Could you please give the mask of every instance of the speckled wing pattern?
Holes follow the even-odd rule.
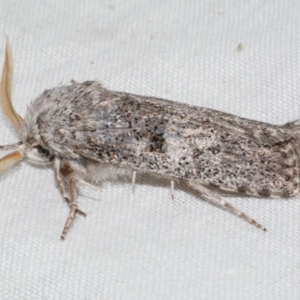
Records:
[[[68,152],[75,159],[90,160],[107,163],[132,170],[151,173],[174,179],[180,179],[211,187],[217,187],[223,190],[267,197],[294,197],[299,191],[299,156],[296,149],[299,145],[299,138],[293,129],[293,124],[278,126],[242,118],[210,109],[192,106],[167,100],[111,91],[104,88],[97,82],[90,81],[60,88],[60,100],[57,99],[55,89],[46,91],[31,105],[38,105],[43,101],[44,112],[35,116],[42,136],[46,137],[48,133],[52,135],[54,144],[49,146],[46,138],[41,142],[42,146],[48,149],[56,155],[62,157]],[[56,109],[47,109],[47,101],[57,101]],[[66,107],[66,101],[62,101],[61,97],[67,97],[69,107]],[[59,114],[63,115],[63,120],[56,122],[60,119]],[[34,113],[29,111],[29,117],[33,117]]]

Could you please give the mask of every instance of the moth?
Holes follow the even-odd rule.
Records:
[[[68,216],[61,235],[64,240],[77,213],[85,215],[78,207],[76,190],[79,183],[97,182],[103,180],[108,180],[116,176],[131,175],[134,183],[137,173],[147,173],[167,179],[171,182],[171,191],[173,196],[174,182],[179,180],[198,193],[200,197],[222,207],[260,229],[267,230],[262,225],[221,198],[217,191],[221,190],[260,197],[293,197],[299,193],[299,144],[300,120],[280,126],[247,119],[218,111],[162,99],[109,90],[96,81],[76,82],[46,90],[29,106],[24,120],[16,111],[11,103],[13,72],[11,48],[7,39],[4,65],[1,82],[1,105],[5,114],[18,131],[20,138],[19,143],[0,147],[15,150],[0,160],[0,173],[24,158],[36,164],[53,166],[58,187],[69,208]]]

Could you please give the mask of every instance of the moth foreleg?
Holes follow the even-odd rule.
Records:
[[[70,210],[69,211],[68,217],[65,224],[63,231],[61,235],[61,239],[65,239],[65,237],[69,230],[74,220],[76,212],[77,212],[78,208],[77,197],[76,184],[74,179],[70,179],[69,181],[70,187],[70,191],[71,197],[69,205]]]
[[[67,203],[69,206],[71,202],[65,188],[65,184],[61,176],[60,171],[60,159],[56,158],[55,159],[54,166],[56,183],[57,183],[58,186],[62,196]],[[85,213],[79,209],[77,209],[76,212],[77,213],[83,216],[86,216],[86,213]]]
[[[62,160],[56,158],[54,163],[54,167],[56,175],[56,179],[61,192],[64,198],[68,202],[69,208],[69,213],[63,230],[61,235],[61,239],[65,239],[65,237],[69,230],[74,220],[76,213],[79,213],[84,215],[86,214],[78,209],[77,197],[76,182],[78,181],[76,172],[73,169],[68,161]],[[70,194],[70,199],[67,197],[64,184],[64,181],[68,182],[69,186]]]
[[[193,181],[187,181],[187,185],[191,188],[196,191],[205,199],[211,201],[211,202],[224,208],[234,215],[239,217],[243,219],[250,224],[264,231],[266,231],[266,228],[250,217],[243,212],[233,206],[229,203],[223,200],[221,197],[205,187],[198,183]]]
[[[78,181],[79,183],[88,187],[96,191],[101,191],[100,187],[96,186],[92,184],[91,184],[88,182],[84,180],[79,179]]]

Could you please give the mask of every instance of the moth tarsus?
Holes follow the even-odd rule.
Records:
[[[171,180],[170,183],[171,193],[171,197],[173,201],[174,199],[174,180]]]
[[[24,158],[39,165],[53,164],[57,184],[63,198],[69,206],[69,213],[60,238],[65,238],[77,214],[86,215],[78,208],[76,187],[78,183],[97,182],[131,175],[134,188],[137,173],[148,173],[171,181],[171,197],[174,198],[174,180],[180,180],[204,198],[220,206],[258,228],[264,230],[262,225],[221,198],[212,188],[260,197],[293,197],[299,193],[299,146],[300,120],[280,126],[242,118],[214,110],[156,98],[108,90],[96,81],[88,81],[80,83],[73,81],[71,85],[57,87],[44,91],[28,108],[25,119],[18,115],[14,109],[11,101],[13,68],[11,49],[7,40],[0,92],[0,103],[5,114],[18,131],[21,141],[13,145],[1,146],[0,149],[14,149],[15,151],[0,159],[0,173]]]
[[[132,189],[134,190],[136,179],[136,171],[133,171],[132,174]]]

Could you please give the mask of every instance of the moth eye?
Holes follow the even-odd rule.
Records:
[[[53,159],[53,155],[51,155],[49,151],[46,149],[40,146],[37,146],[36,148],[38,153],[42,156],[43,156],[48,159],[51,160]]]

